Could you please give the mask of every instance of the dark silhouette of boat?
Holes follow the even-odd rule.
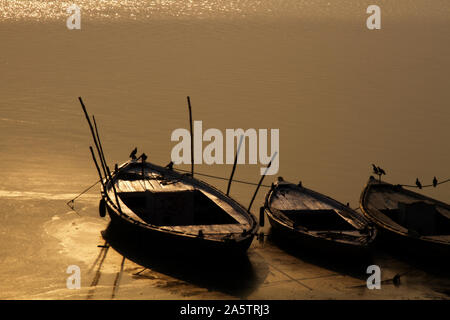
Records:
[[[395,248],[429,256],[446,257],[450,256],[450,205],[406,189],[399,185],[394,185],[371,177],[363,190],[360,199],[360,208],[364,215],[377,226],[380,232],[380,240],[388,244],[390,248]]]
[[[264,210],[268,217],[273,231],[284,237],[295,241],[299,251],[316,251],[339,255],[343,254],[357,257],[365,255],[370,252],[371,245],[376,237],[377,231],[363,216],[345,205],[318,192],[305,188],[301,184],[297,185],[282,180],[275,183],[267,194],[265,200]]]
[[[118,167],[104,183],[100,205],[100,215],[104,216],[107,212],[111,218],[111,222],[123,233],[123,238],[130,237],[148,245],[148,250],[155,251],[186,253],[190,255],[198,254],[205,255],[215,253],[229,252],[242,253],[248,249],[258,228],[255,218],[237,202],[212,186],[204,182],[194,178],[189,174],[182,174],[169,167],[162,167],[145,161],[142,157],[133,159]]]

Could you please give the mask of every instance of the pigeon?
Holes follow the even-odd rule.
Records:
[[[131,152],[129,157],[134,160],[136,159],[137,147]]]
[[[433,187],[436,187],[438,183],[438,181],[436,177],[434,177],[433,182]]]
[[[421,189],[422,189],[422,185],[418,178],[416,178],[416,182],[415,182],[418,188]]]

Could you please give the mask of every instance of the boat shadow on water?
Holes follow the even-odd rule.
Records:
[[[374,264],[374,260],[371,251],[359,252],[353,252],[338,250],[332,247],[328,247],[308,246],[305,242],[301,242],[296,239],[290,238],[271,229],[268,235],[267,242],[277,247],[285,253],[294,257],[304,262],[323,268],[327,269],[340,274],[363,280],[367,278],[366,270],[368,266]]]
[[[442,278],[450,279],[450,263],[446,257],[446,255],[440,255],[430,254],[424,250],[419,250],[416,248],[409,248],[404,245],[393,245],[392,242],[379,240],[376,244],[374,251],[374,256],[379,260],[389,260],[394,259],[415,269],[423,271],[431,275]]]
[[[165,248],[162,243],[155,243],[151,244],[143,242],[139,235],[127,233],[125,236],[122,229],[110,223],[106,229],[101,233],[110,246],[127,259],[145,268],[174,278],[191,284],[195,286],[205,288],[210,291],[216,291],[239,298],[245,298],[253,292],[264,280],[268,273],[268,269],[264,271],[264,267],[258,266],[258,271],[245,253],[224,255],[223,253],[213,254],[210,252],[206,255],[190,253],[182,250],[177,250],[173,248]]]
[[[327,248],[308,247],[271,230],[267,239],[267,243],[276,246],[285,253],[293,256],[304,262],[318,266],[346,276],[358,279],[362,281],[361,287],[364,287],[368,277],[367,268],[371,265],[378,265],[383,271],[388,270],[389,277],[384,276],[383,284],[391,283],[396,286],[402,285],[404,276],[408,277],[410,282],[430,288],[434,291],[444,294],[450,298],[450,283],[448,263],[440,258],[440,261],[425,259],[421,259],[420,257],[406,254],[401,254],[397,251],[388,249],[380,244],[373,246],[371,250],[362,255],[355,255],[350,252],[346,252],[334,251]]]

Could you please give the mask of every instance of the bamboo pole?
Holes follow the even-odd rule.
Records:
[[[274,160],[277,155],[277,152],[275,152],[272,157],[270,162],[269,162],[268,166],[264,172],[264,173],[261,178],[258,184],[254,194],[249,205],[249,207],[247,211],[250,212],[251,207],[259,189],[267,172],[271,165],[273,160]]]
[[[266,174],[268,168],[270,168],[272,161],[270,161],[265,173],[262,175],[260,180],[255,191],[250,203],[247,211],[250,212],[250,210],[256,196],[261,184],[262,184],[264,178]]]
[[[242,143],[244,137],[245,136],[241,135],[239,143],[235,157],[233,166],[231,174],[229,180],[226,195],[228,196],[229,194],[231,185],[235,170],[237,162],[238,157]]]
[[[100,160],[105,177],[106,179],[107,175],[106,168],[105,169],[106,164],[104,164],[96,138],[93,127],[88,114],[85,106],[83,102],[81,97],[79,97],[79,100],[81,104],[82,108],[84,112],[91,131],[92,136],[98,153],[100,158]]]
[[[96,159],[92,146],[90,146],[90,151],[94,162],[98,173],[100,177],[100,181],[102,185],[104,190],[106,191],[101,172]]]
[[[99,145],[99,149],[101,154],[102,160],[106,167],[107,162],[106,161],[102,147],[101,141],[99,135],[96,123],[95,117],[93,114],[92,118],[93,118],[94,125],[97,141]]]
[[[191,107],[190,98],[191,97],[187,96],[187,99],[189,111],[190,128],[191,144],[191,172],[192,178],[194,175],[194,153],[193,136],[193,132],[192,115],[192,111]]]

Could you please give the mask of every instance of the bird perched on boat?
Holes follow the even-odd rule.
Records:
[[[386,172],[382,169],[383,168],[377,167],[377,169],[379,173],[377,174],[382,175],[386,175]]]
[[[135,147],[135,149],[130,153],[129,157],[134,160],[136,159],[137,149],[137,147]]]
[[[140,157],[141,158],[143,162],[145,162],[147,158],[147,156],[144,152]]]
[[[438,181],[436,177],[434,177],[433,180],[433,187],[436,187],[438,183]]]
[[[166,168],[170,169],[168,170],[173,170],[173,165],[174,165],[173,161],[170,161],[169,164],[166,165]]]
[[[418,178],[416,178],[416,182],[415,182],[417,187],[420,189],[422,189],[422,185]]]
[[[379,169],[378,171],[377,165],[376,167],[373,163],[372,165],[373,169],[373,173],[378,175],[379,173]]]

